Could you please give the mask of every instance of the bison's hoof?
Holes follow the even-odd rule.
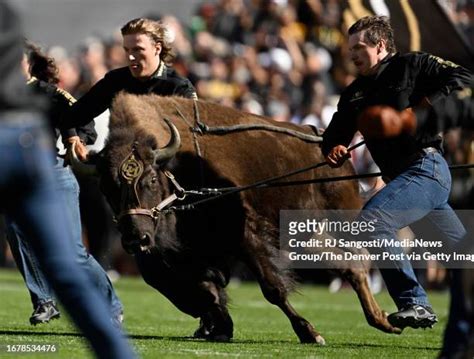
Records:
[[[211,333],[204,325],[200,325],[200,327],[194,332],[193,337],[193,338],[198,339],[208,339]]]
[[[326,344],[325,340],[321,335],[317,335],[315,339],[316,339],[316,343],[319,345],[324,346]]]
[[[230,336],[223,334],[218,334],[220,335],[211,336],[208,340],[215,342],[230,342],[231,338]]]
[[[321,335],[317,334],[311,336],[307,336],[303,338],[300,337],[300,342],[303,344],[313,344],[315,343],[322,346],[326,344],[325,340]]]

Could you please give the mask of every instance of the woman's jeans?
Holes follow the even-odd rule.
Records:
[[[58,185],[53,169],[54,163],[54,155],[53,148],[46,130],[41,124],[40,116],[30,113],[0,112],[0,182],[1,208],[25,233],[25,239],[30,245],[48,280],[52,285],[58,297],[72,318],[90,342],[99,358],[132,358],[133,353],[118,329],[113,326],[109,314],[109,307],[103,298],[91,283],[83,267],[78,265],[76,252],[73,248],[71,237],[72,230],[66,204],[57,191]]]
[[[116,317],[123,311],[122,305],[116,294],[108,277],[105,271],[98,263],[87,251],[82,242],[82,233],[79,204],[79,187],[76,179],[70,167],[64,167],[64,159],[58,158],[52,174],[56,177],[57,189],[66,203],[68,220],[72,225],[71,232],[67,240],[72,240],[76,262],[85,269],[88,274],[91,283],[96,286],[110,305],[111,311],[111,316]],[[43,303],[52,299],[54,294],[48,282],[45,277],[36,257],[34,255],[29,241],[25,240],[25,235],[21,230],[16,223],[8,220],[8,240],[17,265],[21,272],[25,280],[26,285],[29,289],[32,302],[34,308]]]

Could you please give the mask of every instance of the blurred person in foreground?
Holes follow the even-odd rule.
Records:
[[[85,159],[88,154],[85,145],[94,143],[97,136],[93,122],[78,128],[60,132],[57,128],[60,116],[76,101],[70,94],[56,86],[58,81],[56,65],[52,59],[48,57],[34,44],[26,42],[22,65],[22,69],[28,85],[34,92],[45,96],[49,103],[48,119],[52,130],[53,136],[57,140],[61,134],[65,147],[70,148],[73,144],[79,157]],[[67,205],[67,214],[69,221],[72,225],[71,232],[66,240],[71,239],[76,253],[75,259],[78,264],[85,269],[89,276],[90,282],[95,286],[110,305],[110,315],[113,323],[120,328],[123,318],[123,306],[118,298],[106,273],[93,257],[86,250],[82,242],[82,235],[81,220],[79,208],[79,186],[71,169],[61,156],[57,155],[54,172],[58,185],[58,190]],[[34,325],[48,322],[61,316],[54,300],[54,294],[30,245],[31,240],[27,240],[24,233],[14,221],[8,221],[8,241],[18,267],[23,276],[30,295],[34,310],[29,322]]]
[[[425,217],[447,238],[454,242],[460,242],[466,235],[466,230],[448,203],[451,184],[451,176],[446,162],[441,153],[442,136],[430,130],[424,121],[432,104],[449,95],[452,91],[471,85],[472,75],[462,67],[429,54],[419,52],[403,54],[396,53],[393,31],[387,17],[372,16],[362,18],[349,28],[348,48],[351,58],[358,70],[359,76],[343,93],[338,104],[338,109],[323,136],[322,150],[330,166],[339,167],[349,156],[347,148],[357,130],[363,134],[369,151],[385,177],[388,184],[366,203],[358,219],[364,222],[374,221],[375,230],[363,239],[397,238],[397,230]],[[409,261],[400,255],[404,248],[394,246],[373,249],[397,255],[401,260],[387,261],[388,268],[379,268],[388,290],[399,310],[387,317],[390,324],[401,329],[406,327],[419,328],[431,327],[437,322],[437,318],[428,300],[427,295],[416,277]],[[466,307],[460,281],[461,270],[453,269],[452,275],[450,316],[445,334],[442,356],[462,350],[466,343],[469,327],[466,316]]]
[[[22,33],[17,15],[6,0],[0,0],[0,75],[2,79],[0,86],[0,194],[2,198],[1,209],[22,228],[55,291],[74,321],[90,342],[97,356],[101,358],[130,358],[135,357],[119,330],[112,325],[106,303],[94,287],[89,284],[86,273],[74,260],[75,256],[71,243],[67,240],[72,232],[65,204],[57,190],[56,180],[53,169],[55,155],[50,137],[43,121],[40,109],[44,103],[28,91],[20,67],[23,51]]]
[[[143,18],[138,18],[130,21],[122,27],[123,46],[128,60],[128,66],[110,71],[73,105],[63,119],[61,125],[65,128],[75,127],[89,122],[110,107],[115,96],[122,91],[134,94],[155,94],[163,96],[179,96],[197,99],[196,91],[189,80],[178,75],[169,65],[174,56],[171,45],[173,36],[161,22]]]

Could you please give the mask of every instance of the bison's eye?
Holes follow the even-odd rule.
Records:
[[[150,180],[150,184],[152,185],[156,185],[158,182],[158,178],[157,176],[153,176]]]

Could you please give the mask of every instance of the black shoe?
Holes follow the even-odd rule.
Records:
[[[437,317],[432,308],[419,305],[412,305],[394,313],[390,314],[387,319],[391,325],[398,328],[403,329],[408,326],[416,329],[419,328],[426,328],[428,327],[432,328],[434,324],[438,322]]]
[[[60,313],[55,304],[54,301],[47,301],[37,306],[37,307],[30,318],[30,324],[34,325],[42,323],[48,323],[50,320],[60,318]]]

